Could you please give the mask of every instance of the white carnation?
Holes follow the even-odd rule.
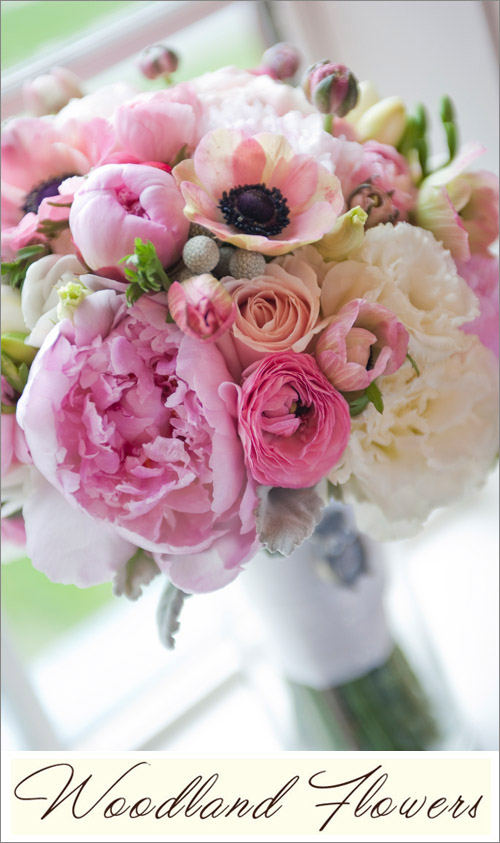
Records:
[[[473,487],[480,485],[493,465],[498,451],[498,367],[494,355],[473,336],[470,348],[425,365],[418,377],[408,361],[396,373],[381,380],[384,410],[380,415],[372,405],[352,421],[351,437],[341,465],[328,477],[332,482],[341,484],[347,501],[354,503],[359,527],[378,540],[401,538],[416,534],[433,509],[452,503]]]
[[[21,303],[23,315],[27,326],[31,333],[26,339],[27,343],[36,347],[40,347],[53,326],[59,321],[57,314],[57,307],[60,301],[56,290],[74,280],[75,276],[79,276],[87,270],[73,254],[65,255],[53,254],[42,258],[29,266],[23,286]]]
[[[460,330],[460,326],[474,319],[479,313],[478,300],[458,273],[451,255],[429,232],[406,223],[394,226],[389,223],[369,229],[360,248],[351,255],[352,259],[338,264],[327,273],[323,281],[322,306],[325,315],[336,313],[348,300],[359,297],[378,302],[392,311],[410,332],[410,351],[419,365],[426,360],[435,360],[470,345],[469,337]]]

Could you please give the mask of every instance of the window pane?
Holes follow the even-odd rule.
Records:
[[[6,0],[2,5],[1,68],[5,69],[48,50],[57,42],[81,36],[84,30],[103,20],[109,23],[109,18],[128,8],[142,5],[136,0],[28,0],[24,2],[17,0]]]

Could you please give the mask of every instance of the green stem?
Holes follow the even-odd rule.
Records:
[[[324,131],[325,131],[330,134],[333,134],[333,127],[334,115],[330,113],[331,114],[326,114],[324,117]]]

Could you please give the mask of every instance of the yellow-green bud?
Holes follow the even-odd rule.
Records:
[[[12,331],[2,333],[1,338],[1,351],[7,354],[12,361],[17,364],[24,363],[30,365],[34,358],[38,349],[30,345],[26,345],[24,340],[28,335],[26,332]]]
[[[360,246],[363,240],[365,231],[364,226],[369,215],[360,207],[354,207],[340,217],[331,231],[325,234],[321,240],[315,244],[316,249],[319,251],[324,260],[330,261],[331,260],[340,261],[345,260],[352,251]]]
[[[401,98],[395,96],[386,98],[372,106],[360,117],[356,124],[356,129],[360,142],[364,142],[368,140],[374,140],[388,145],[397,146],[403,136],[406,125],[406,111],[404,103]]]

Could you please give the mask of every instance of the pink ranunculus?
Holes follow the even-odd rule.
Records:
[[[171,315],[177,324],[185,334],[198,339],[212,342],[220,338],[233,324],[236,314],[236,309],[228,292],[222,284],[213,276],[209,274],[202,274],[188,279],[182,283],[174,282],[168,290],[168,304]]]
[[[200,124],[202,106],[198,99],[194,88],[188,83],[183,83],[164,91],[142,95],[121,106],[116,113],[115,124],[117,139],[122,149],[135,155],[142,161],[154,160],[172,164],[180,151],[185,147],[185,156],[192,154],[201,137]]]
[[[269,354],[290,350],[300,352],[305,350],[315,334],[325,325],[320,319],[320,289],[315,271],[309,264],[295,256],[288,255],[268,264],[264,275],[249,280],[225,278],[223,283],[232,296],[236,307],[236,319],[232,329],[236,349],[243,368]]]
[[[350,432],[350,417],[348,404],[341,394],[333,388],[318,367],[312,356],[304,353],[285,352],[271,355],[251,365],[243,374],[243,382],[239,392],[238,408],[239,430],[243,444],[248,468],[257,482],[265,485],[299,488],[314,486],[338,462],[346,447]]]
[[[468,333],[476,334],[484,345],[499,356],[499,263],[498,256],[491,255],[475,254],[466,262],[457,262],[457,268],[460,276],[465,279],[469,286],[478,298],[480,307],[480,315],[473,321],[462,326],[462,330]]]
[[[192,159],[185,160],[174,168],[173,175],[180,187],[186,203],[184,211],[187,218],[207,228],[220,239],[241,248],[269,255],[285,254],[302,245],[316,241],[333,226],[343,206],[343,200],[339,180],[311,157],[304,154],[296,154],[284,136],[265,132],[251,137],[241,131],[221,128],[208,133],[200,142]]]
[[[211,590],[233,579],[256,547],[254,510],[257,503],[253,483],[247,474],[235,419],[218,393],[222,384],[231,379],[221,354],[213,343],[203,346],[166,321],[167,308],[154,298],[143,297],[128,310],[123,296],[107,290],[89,295],[76,310],[73,321],[63,320],[52,332],[35,358],[28,383],[17,410],[36,467],[61,495],[89,522],[106,527],[114,536],[159,555],[160,564],[170,571],[170,555],[187,555],[185,571],[181,559],[176,560],[172,580],[185,590]],[[24,512],[35,564],[54,578],[68,577],[44,553],[44,547],[57,545],[57,524],[50,523],[51,536],[43,535],[44,520],[37,517],[36,506]],[[93,580],[106,580],[109,567],[99,572],[99,547],[92,547]],[[210,548],[218,560],[209,570],[203,553]],[[83,580],[83,573],[76,571],[74,582]]]
[[[346,304],[331,320],[329,325],[319,338],[315,352],[317,363],[332,385],[344,392],[355,391],[365,389],[377,377],[397,371],[405,360],[409,338],[407,330],[391,311],[377,303],[354,299]]]
[[[349,198],[360,185],[368,183],[391,199],[392,209],[397,211],[397,221],[407,221],[409,212],[415,207],[417,196],[417,190],[413,182],[406,159],[391,146],[371,140],[362,145],[363,152],[361,160],[350,171],[348,179],[342,181],[342,185],[346,201],[351,205],[360,203],[356,196],[353,202],[349,203]],[[391,221],[387,219],[375,219],[374,223]],[[372,209],[374,217],[376,209]]]
[[[166,267],[178,260],[188,236],[189,224],[183,213],[183,199],[172,176],[155,167],[133,164],[109,164],[94,170],[76,193],[69,217],[71,230],[75,244],[86,262],[92,269],[97,270],[107,267],[120,267],[119,262],[123,257],[134,252],[135,238],[141,238],[143,242],[152,241],[162,265]]]

